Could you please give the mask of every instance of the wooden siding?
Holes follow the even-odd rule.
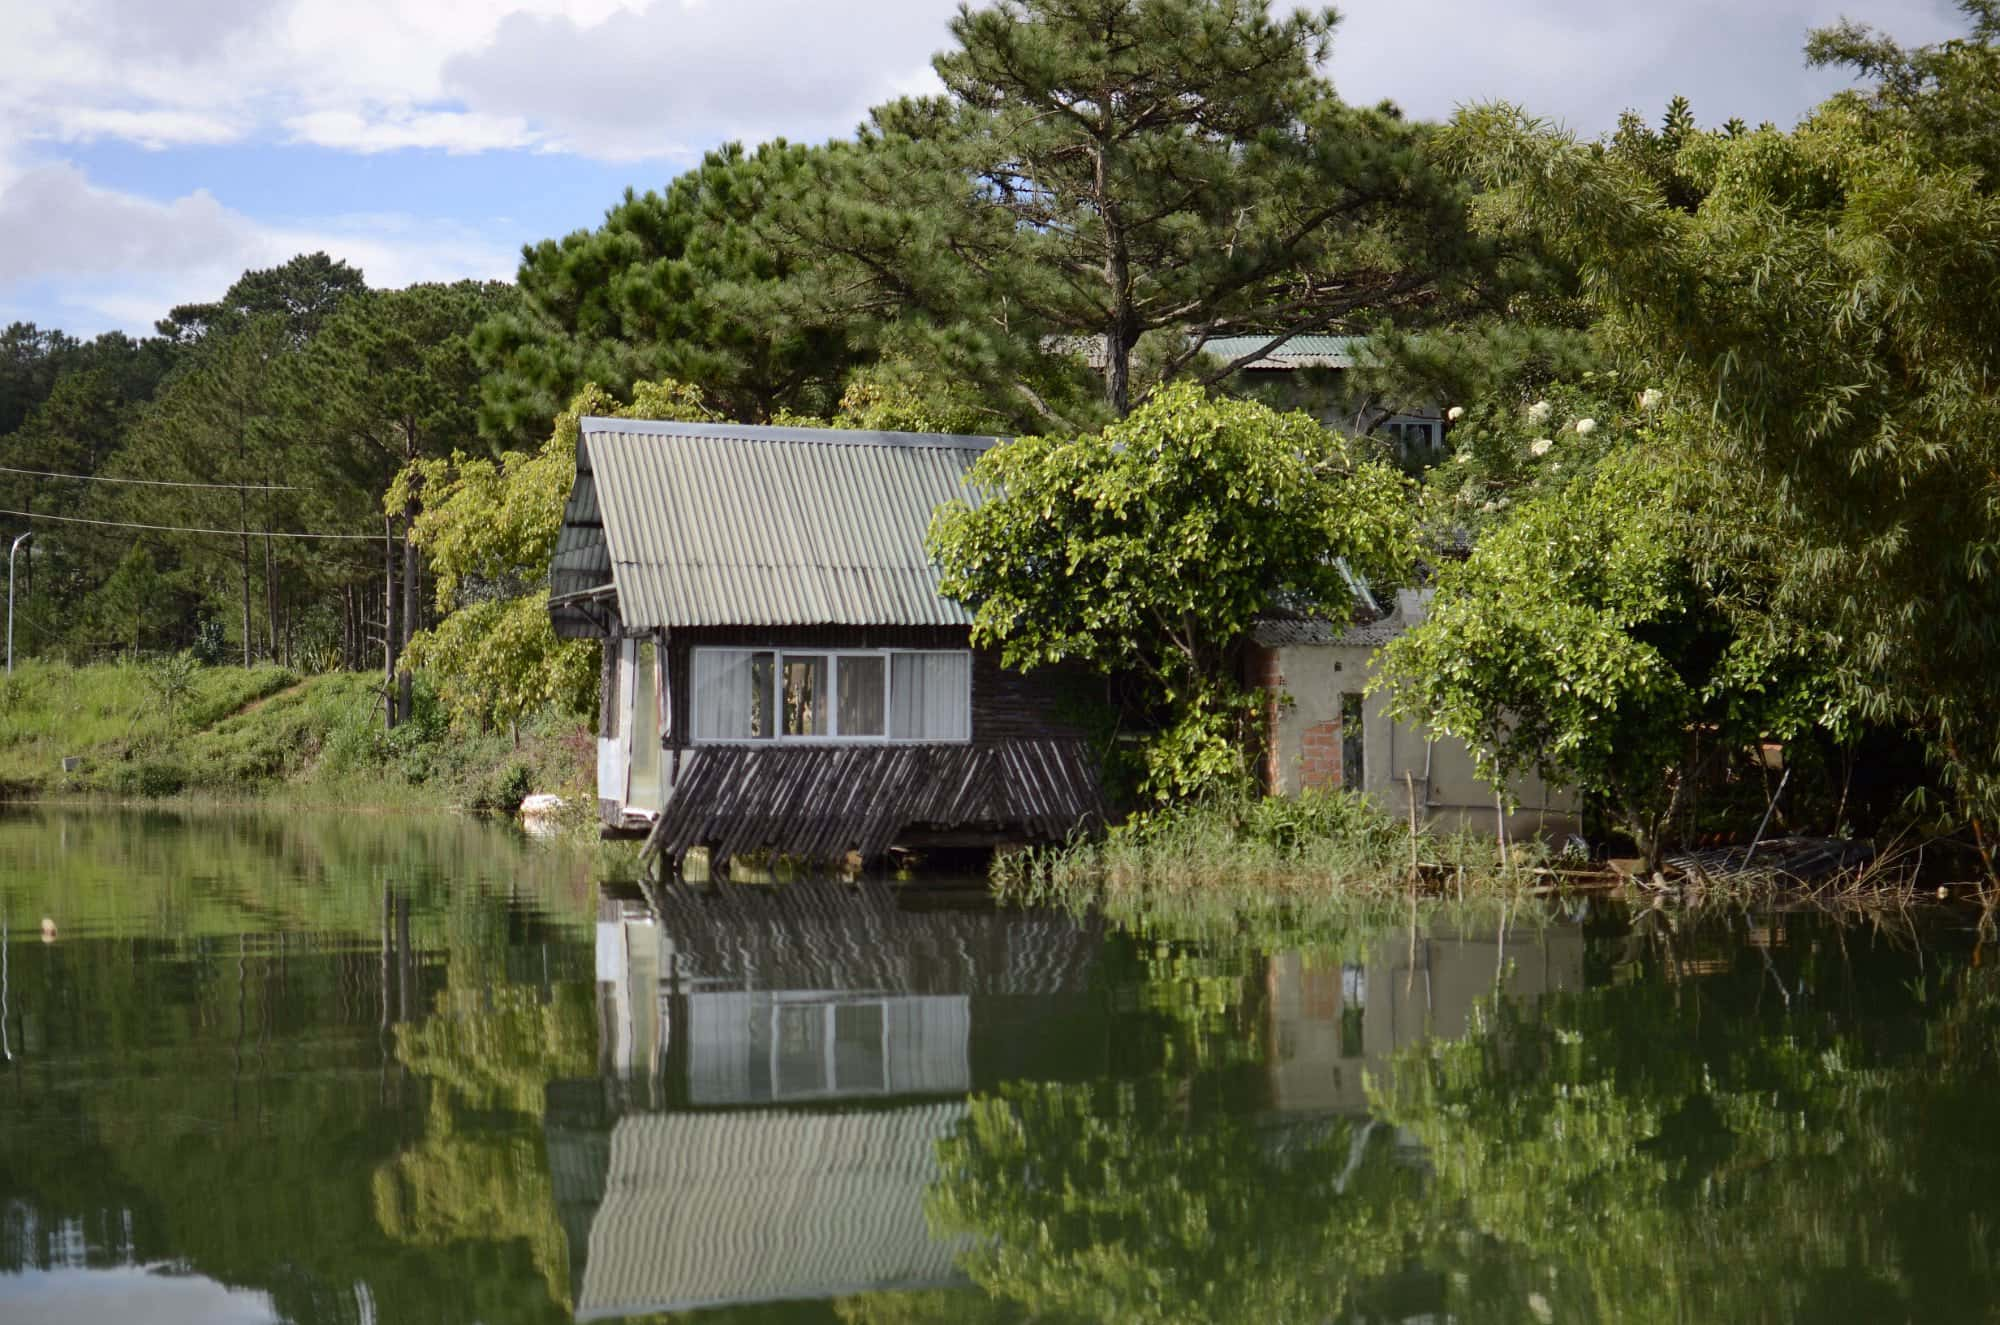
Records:
[[[701,746],[682,752],[672,795],[652,838],[661,852],[678,864],[689,849],[706,846],[717,861],[764,850],[819,863],[838,863],[852,853],[873,861],[911,830],[991,834],[992,839],[1061,840],[1077,827],[1101,820],[1104,811],[1094,755],[1082,741],[1010,740],[993,745]]]

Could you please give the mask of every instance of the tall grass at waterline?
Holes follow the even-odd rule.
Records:
[[[1010,903],[1096,909],[1126,928],[1184,936],[1326,928],[1343,932],[1393,923],[1417,896],[1466,903],[1516,904],[1544,888],[1548,848],[1539,842],[1513,843],[1504,854],[1496,841],[1467,833],[1439,834],[1420,828],[1413,839],[1410,828],[1357,794],[1309,790],[1294,798],[1243,796],[1138,815],[1098,838],[996,858],[993,874],[995,891]]]

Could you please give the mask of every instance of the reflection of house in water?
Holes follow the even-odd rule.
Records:
[[[1411,943],[1407,932],[1377,940],[1364,963],[1316,965],[1296,952],[1272,957],[1266,971],[1273,1045],[1269,1071],[1274,1106],[1282,1111],[1363,1113],[1368,1109],[1363,1071],[1382,1079],[1394,1054],[1433,1037],[1456,1038],[1465,1034],[1474,1006],[1498,992],[1505,998],[1531,1001],[1553,991],[1583,988],[1584,942],[1580,928],[1516,926],[1504,934],[1434,927]]]
[[[908,909],[888,890],[796,885],[779,889],[667,890],[659,910],[606,898],[598,922],[601,1080],[550,1087],[549,1158],[569,1245],[579,1319],[952,1283],[953,1248],[929,1238],[922,1196],[936,1175],[936,1146],[965,1116],[964,1096],[1023,1075],[1045,1080],[1096,1076],[1106,1068],[1108,1021],[1088,985],[1101,935],[1090,924],[985,911]]]

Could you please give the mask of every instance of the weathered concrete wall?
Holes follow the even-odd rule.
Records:
[[[1270,707],[1270,736],[1264,759],[1267,786],[1276,794],[1293,795],[1304,789],[1342,786],[1346,732],[1342,726],[1342,696],[1364,694],[1373,674],[1375,645],[1311,644],[1256,650],[1250,664],[1250,679],[1281,696]],[[1407,816],[1412,792],[1416,795],[1420,821],[1448,832],[1462,827],[1491,836],[1498,818],[1494,788],[1476,776],[1470,751],[1458,740],[1433,737],[1421,723],[1393,721],[1387,714],[1387,697],[1376,693],[1362,700],[1362,791],[1399,817]],[[1508,838],[1538,835],[1559,839],[1579,830],[1582,798],[1572,790],[1552,787],[1531,773],[1517,779],[1509,789],[1518,807],[1505,816]]]

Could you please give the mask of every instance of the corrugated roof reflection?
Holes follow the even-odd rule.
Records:
[[[628,1116],[612,1131],[605,1197],[592,1224],[576,1314],[579,1320],[900,1288],[937,1286],[954,1282],[954,1244],[932,1239],[923,1212],[924,1191],[937,1176],[936,1145],[966,1117],[966,1105],[955,1102],[855,1113],[755,1112]]]

